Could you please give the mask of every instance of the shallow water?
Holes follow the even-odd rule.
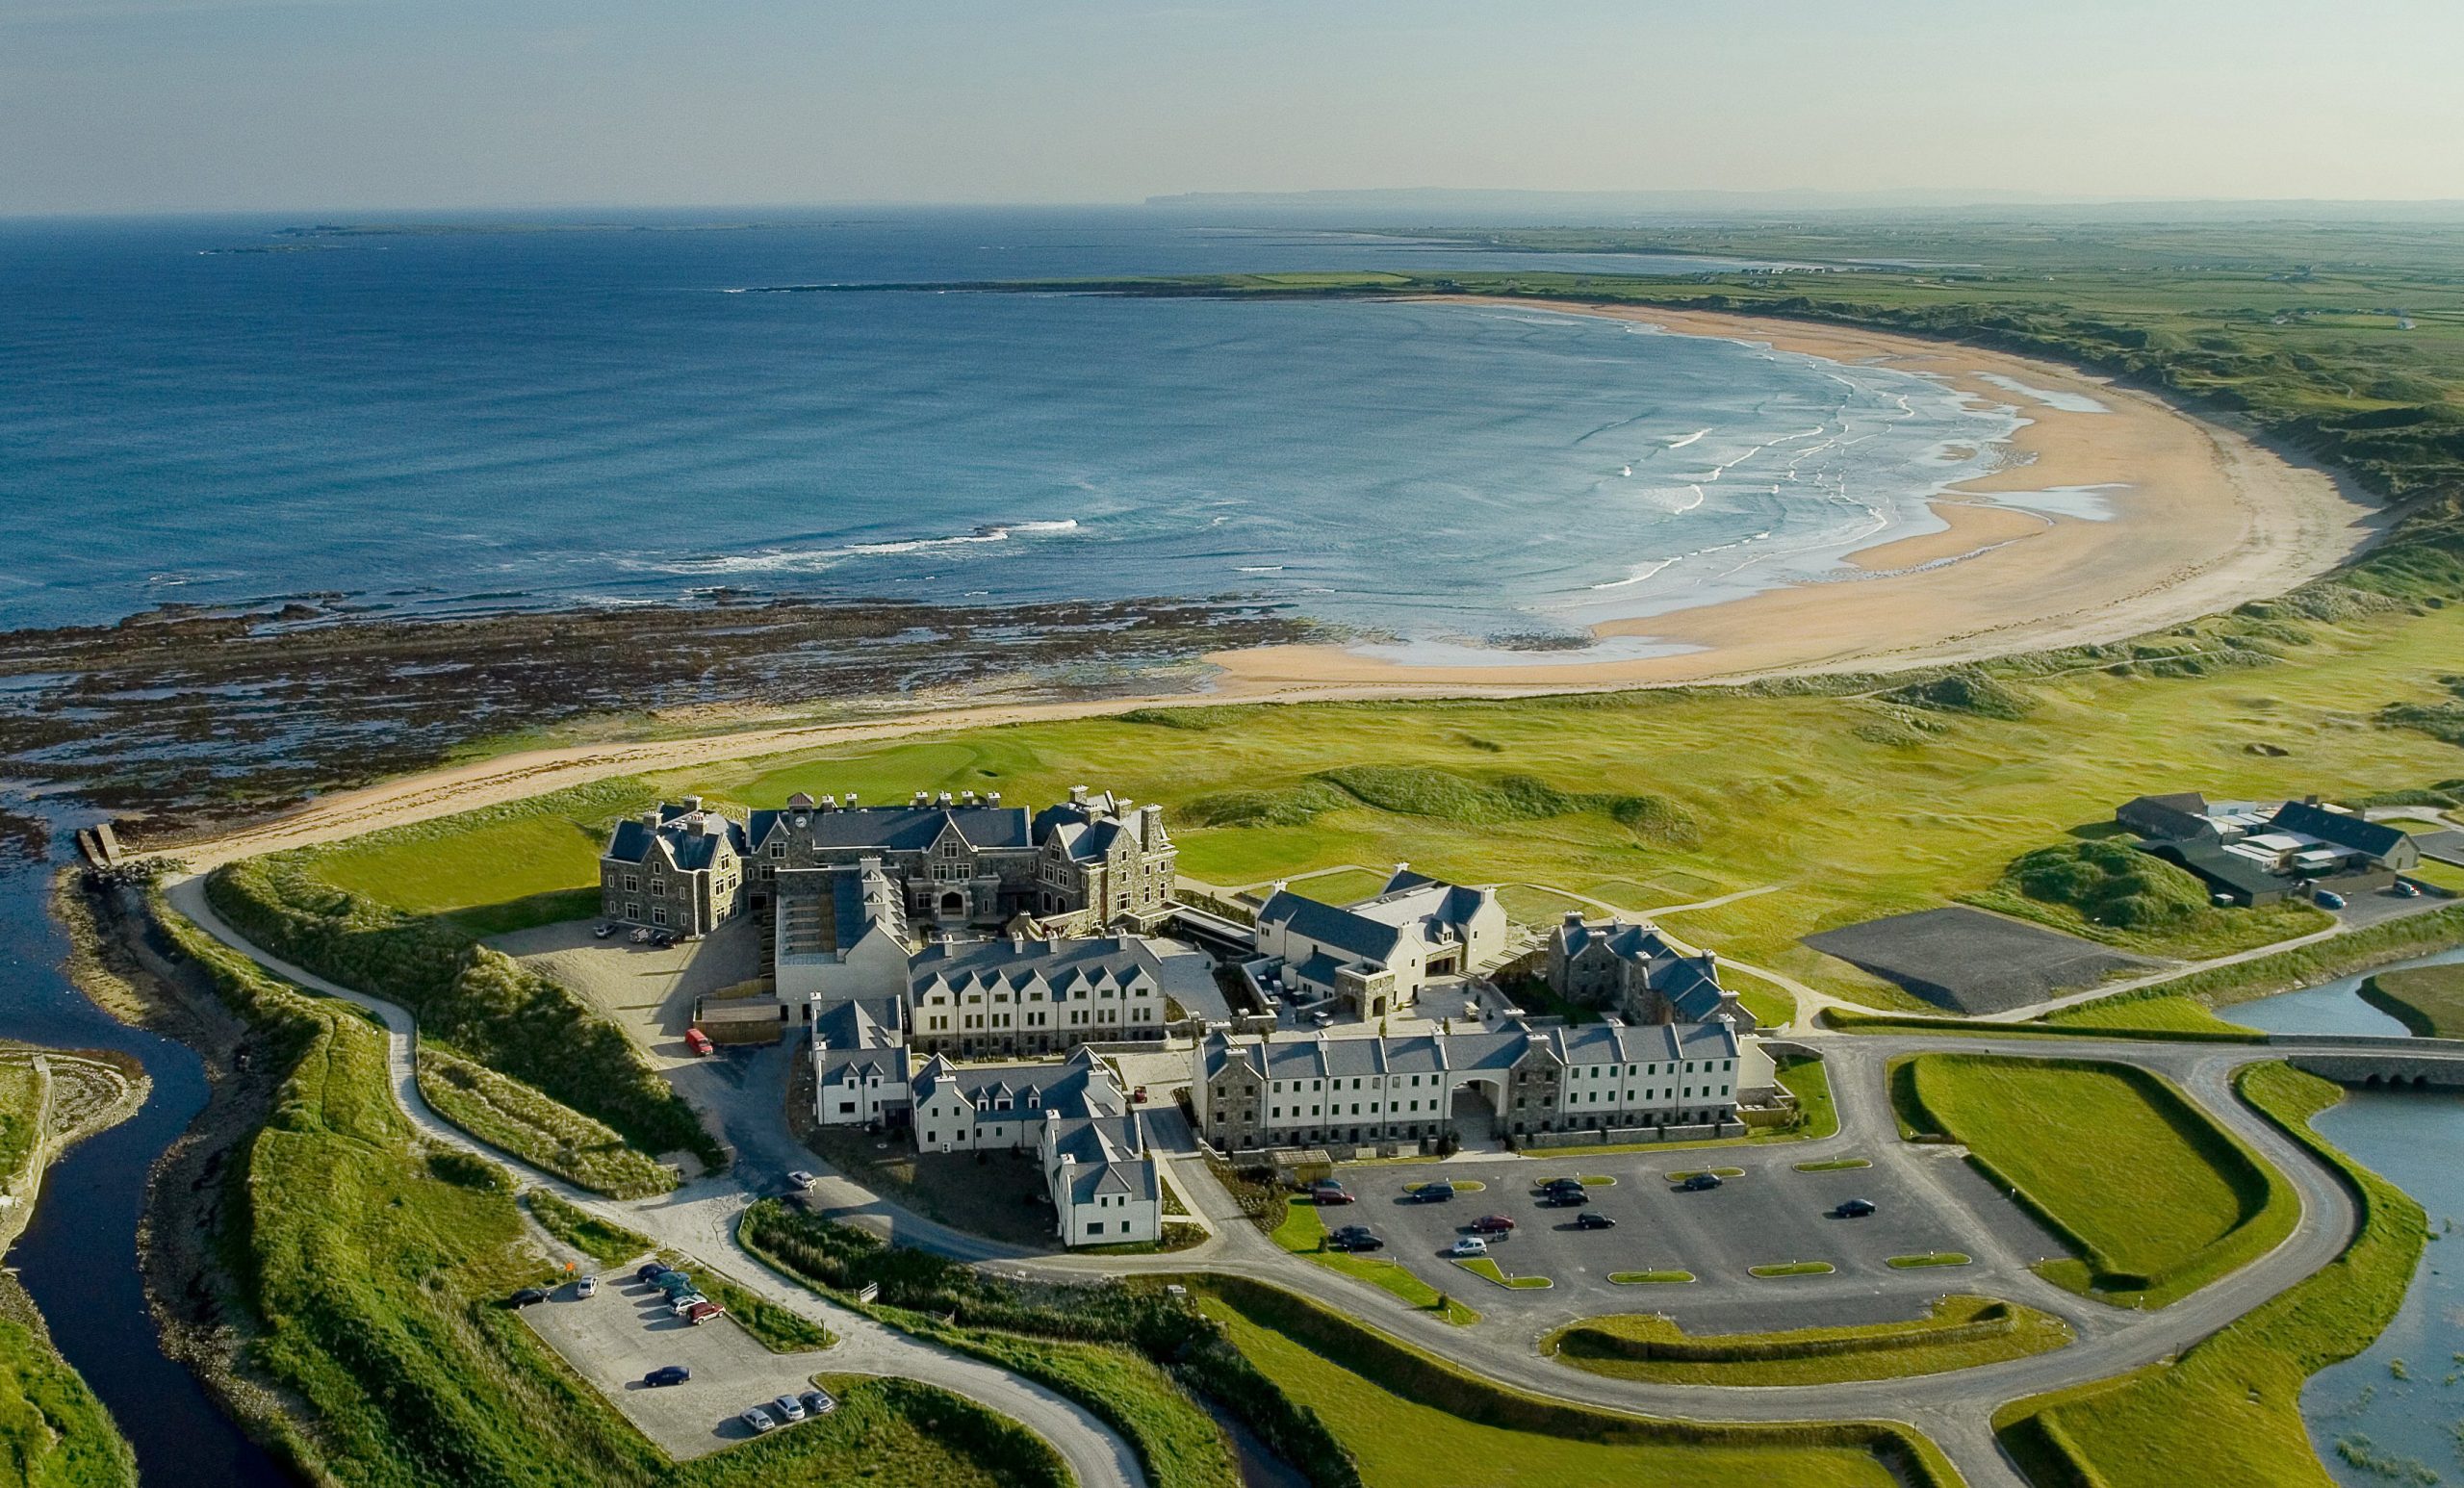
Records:
[[[2312,1377],[2301,1398],[2313,1438],[2331,1475],[2353,1488],[2415,1479],[2346,1461],[2337,1447],[2367,1448],[2387,1464],[2417,1463],[2451,1482],[2464,1476],[2464,1449],[2457,1434],[2464,1418],[2464,1261],[2457,1258],[2464,1237],[2453,1228],[2464,1217],[2464,1098],[2452,1092],[2361,1090],[2317,1119],[2316,1126],[2329,1141],[2400,1186],[2425,1207],[2434,1235],[2396,1320],[2371,1348]],[[2224,1009],[2229,1019],[2274,1033],[2404,1034],[2403,1027],[2355,995],[2362,977],[2352,977],[2301,991]],[[2464,948],[2403,965],[2464,962]]]
[[[1921,499],[1986,465],[2017,420],[1914,376],[1513,307],[912,293],[746,294],[766,286],[1226,270],[1571,267],[1554,261],[1334,235],[1213,232],[1097,215],[917,213],[735,232],[500,232],[290,239],[266,220],[0,227],[0,511],[41,560],[0,575],[0,627],[106,621],[145,605],[344,589],[384,606],[670,599],[706,586],[998,601],[1257,593],[1290,601],[1308,614],[1429,645],[1553,631],[1842,572],[1837,555],[1860,543],[1940,528]],[[1689,271],[1700,262],[1578,255],[1571,266],[1624,273]]]

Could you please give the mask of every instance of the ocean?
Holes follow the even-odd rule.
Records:
[[[1533,255],[1322,232],[1191,228],[1137,213],[1006,211],[783,218],[486,220],[382,233],[301,233],[302,218],[0,224],[0,503],[20,555],[0,574],[0,628],[105,623],[151,606],[339,594],[377,613],[671,601],[713,590],[987,603],[1080,598],[1261,596],[1426,660],[1750,592],[1778,583],[1845,577],[1838,555],[1870,541],[1938,528],[1923,498],[1986,467],[2017,420],[1912,375],[1506,306],[912,292],[764,294],[766,288],[1224,271],[1527,269],[1683,274],[1709,263],[1634,255]]]

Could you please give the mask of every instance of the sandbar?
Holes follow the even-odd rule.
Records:
[[[1517,692],[1719,680],[1825,670],[1896,670],[2066,645],[2122,639],[2285,591],[2340,564],[2376,536],[2380,508],[2330,473],[2293,465],[2238,430],[2193,416],[2159,398],[2068,367],[2001,351],[1859,328],[1705,312],[1515,299],[1487,302],[1638,321],[1677,334],[1721,338],[1789,353],[1892,368],[1930,376],[1978,399],[2015,408],[2028,421],[2008,443],[2004,467],[1955,488],[1933,505],[1946,530],[1890,539],[1848,556],[1835,579],[1780,586],[1752,596],[1594,627],[1596,636],[1638,636],[1681,650],[1661,656],[1597,661],[1515,658],[1503,652],[1495,665],[1413,664],[1327,645],[1282,645],[1214,653],[1219,691],[1245,696],[1298,694],[1334,684],[1375,692]],[[2106,520],[1992,503],[1996,496],[2097,487]]]

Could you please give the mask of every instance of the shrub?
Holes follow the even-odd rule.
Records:
[[[2005,880],[2029,899],[2069,907],[2093,923],[2136,930],[2161,929],[2200,915],[2210,909],[2207,889],[2194,875],[2114,838],[2055,845],[2027,853],[2010,864]]]

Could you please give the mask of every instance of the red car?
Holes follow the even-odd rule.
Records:
[[[1500,1215],[1483,1216],[1472,1222],[1471,1228],[1479,1234],[1502,1234],[1515,1229],[1515,1221],[1510,1218]]]
[[[706,1057],[713,1053],[714,1045],[711,1039],[699,1028],[688,1029],[683,1039],[695,1057]]]

